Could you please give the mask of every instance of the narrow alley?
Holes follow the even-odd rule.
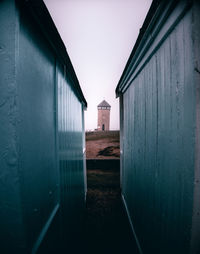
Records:
[[[116,15],[125,15],[125,8],[135,20],[135,13],[140,11],[127,5],[127,1],[120,0],[123,8],[114,1],[97,1],[96,9],[97,15],[91,10],[91,17],[104,22],[100,34],[95,23],[86,16],[87,5],[79,8],[77,19],[83,17],[91,28],[91,32],[83,31],[84,23],[80,21],[80,28],[75,41],[64,41],[46,5],[43,0],[1,0],[0,5],[0,174],[0,254],[168,254],[200,254],[200,74],[200,0],[175,0],[163,1],[153,0],[145,17],[139,14],[144,20],[135,43],[129,50],[129,59],[122,52],[121,56],[127,61],[125,66],[117,55],[122,45],[118,39],[113,39],[108,43],[104,43],[107,38],[104,28],[110,25],[109,34],[113,35],[113,8],[107,6],[107,2],[111,2],[116,9]],[[88,127],[86,110],[91,103],[86,98],[80,73],[68,52],[71,43],[76,46],[79,41],[81,46],[81,52],[85,53],[84,58],[75,50],[78,61],[84,60],[83,75],[93,78],[88,90],[95,105],[91,112],[98,113],[98,120],[92,128]],[[105,67],[107,74],[115,76],[108,59],[122,65],[122,69],[116,68],[118,78],[111,82],[103,73],[101,67]],[[98,33],[99,47],[92,39],[88,55],[82,46],[87,34],[94,38],[94,32]],[[123,27],[121,23],[127,18],[117,18],[116,29],[118,37],[126,41],[123,33],[119,33],[118,27],[134,30],[135,22]],[[102,55],[110,42],[112,57]],[[107,99],[108,87],[113,86],[117,87],[111,91],[113,99]],[[74,32],[77,23],[65,22]],[[114,128],[113,119],[118,115],[120,124]],[[101,64],[99,68],[92,70],[96,62]],[[93,61],[89,61],[89,53],[95,56]],[[103,2],[105,9],[101,12],[99,7]],[[115,113],[115,103],[118,107],[119,114]],[[64,12],[64,19],[68,17],[65,7]],[[100,53],[100,58],[96,57],[94,53]],[[88,7],[95,1],[88,1]],[[50,1],[61,7],[55,0]],[[101,88],[101,95],[96,87]],[[105,12],[108,19],[103,18]],[[119,98],[119,106],[115,97]],[[88,75],[85,67],[89,68]]]
[[[87,171],[88,187],[87,203],[86,212],[86,219],[85,221],[87,254],[98,253],[113,254],[111,253],[120,254],[125,253],[138,254],[136,243],[135,243],[121,199],[119,184],[120,177],[119,170],[115,169],[106,170],[100,169],[95,170],[92,169]]]
[[[123,206],[121,197],[120,180],[120,158],[119,149],[120,145],[119,140],[120,138],[119,131],[100,131],[96,132],[86,132],[86,147],[87,169],[87,188],[86,211],[84,223],[85,233],[86,253],[108,253],[110,254],[115,253],[119,254],[124,252],[124,246],[126,246],[126,253],[138,254],[136,245],[132,234],[127,215]]]

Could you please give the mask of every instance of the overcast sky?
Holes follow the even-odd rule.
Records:
[[[88,104],[88,108],[85,115],[86,130],[97,128],[97,106],[104,98],[111,106],[111,116],[110,129],[119,129],[119,101],[115,97],[115,89],[119,80],[138,35],[148,10],[152,1],[150,0],[44,0],[47,7],[65,44],[66,48],[71,60],[83,92]]]

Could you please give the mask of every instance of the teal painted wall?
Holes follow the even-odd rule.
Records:
[[[0,236],[1,240],[0,253],[38,253],[41,244],[45,241],[41,250],[42,254],[49,245],[48,241],[61,240],[61,233],[66,234],[66,227],[69,236],[80,221],[83,211],[85,198],[84,167],[84,127],[83,120],[84,103],[81,98],[71,65],[68,60],[64,59],[57,54],[59,50],[48,34],[45,34],[34,15],[42,12],[44,7],[41,0],[37,2],[38,13],[34,9],[34,2],[7,0],[2,0],[0,4],[0,27],[1,31],[0,42],[0,149]],[[55,42],[60,46],[59,39]]]
[[[18,23],[16,19],[17,12],[13,1],[0,1],[0,29],[1,33],[0,40],[0,124],[0,200],[0,238],[1,240],[0,253],[15,253],[16,249],[16,245],[19,253],[23,253],[24,249],[24,233],[22,211],[20,193],[20,177],[18,171],[19,156],[18,155],[18,137],[16,129],[16,125],[18,124],[18,111],[16,103],[17,94],[16,79],[16,63],[15,65],[16,53],[15,47],[16,43],[16,36],[15,32],[18,27]]]
[[[141,68],[136,76],[134,70],[125,82],[131,84],[121,95],[121,130],[122,166],[121,171],[122,191],[127,207],[142,253],[147,254],[151,253],[164,254],[190,253],[191,235],[192,230],[194,183],[195,179],[196,127],[196,104],[197,89],[195,79],[194,42],[195,38],[193,29],[194,21],[193,12],[195,8],[187,11],[180,20],[168,34],[161,30],[157,37],[142,60]],[[166,31],[173,22],[173,15],[178,15],[180,4],[172,13],[163,26]],[[164,38],[159,47],[155,47],[159,40],[160,33]],[[196,251],[191,253],[200,253]]]
[[[55,63],[55,57],[54,53],[41,32],[28,16],[22,10],[20,17],[18,41],[18,45],[17,74],[19,119],[18,127],[19,143],[19,158],[21,199],[23,211],[23,217],[25,233],[27,241],[27,249],[36,248],[39,236],[54,209],[59,206],[59,170],[57,166],[56,128],[56,102]]]
[[[65,241],[69,244],[71,244],[74,234],[77,241],[78,230],[79,231],[81,227],[81,219],[83,215],[83,211],[85,206],[85,195],[84,156],[84,146],[83,131],[84,129],[82,116],[83,107],[70,85],[70,80],[65,78],[66,73],[60,69],[57,69],[58,95],[58,124],[59,146],[59,164],[61,184],[61,210],[63,221],[63,226]]]

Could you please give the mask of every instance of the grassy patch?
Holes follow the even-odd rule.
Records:
[[[101,155],[106,156],[112,156],[110,155],[117,157],[118,157],[120,156],[116,153],[114,153],[114,149],[117,149],[115,148],[119,149],[119,146],[109,146],[105,148],[104,149],[99,151],[97,155],[97,156]]]

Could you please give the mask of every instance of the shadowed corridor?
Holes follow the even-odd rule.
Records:
[[[120,177],[119,170],[115,169],[105,170],[87,170],[88,192],[87,197],[86,208],[85,231],[86,253],[110,253],[108,254],[114,253],[118,254],[123,253],[130,254],[128,253],[137,254],[138,252],[137,247],[134,239],[129,225],[127,216],[124,209],[121,198],[120,189]]]

